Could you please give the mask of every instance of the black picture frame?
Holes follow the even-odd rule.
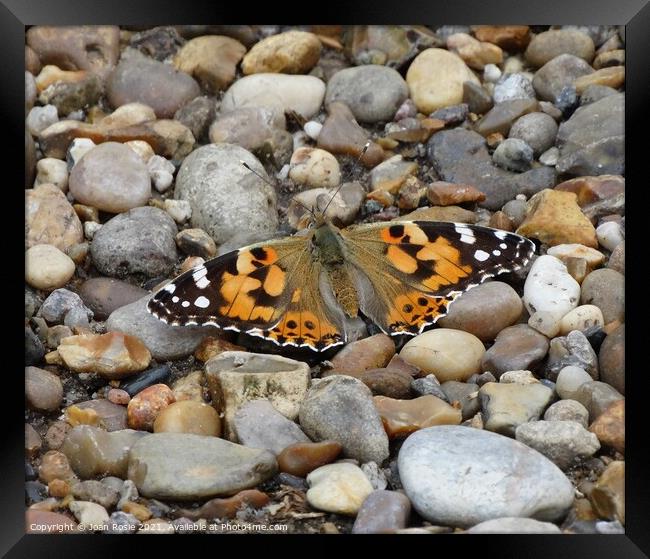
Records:
[[[645,233],[637,223],[644,223],[641,214],[648,178],[647,164],[648,110],[650,103],[650,6],[647,0],[543,0],[523,3],[515,0],[402,2],[355,0],[337,4],[332,2],[283,6],[275,2],[252,5],[195,0],[94,0],[74,3],[61,0],[1,0],[0,5],[0,51],[3,61],[2,109],[4,134],[10,146],[3,151],[8,176],[5,195],[12,199],[8,213],[20,223],[20,207],[21,155],[17,148],[24,136],[24,27],[37,24],[58,25],[101,24],[134,25],[260,23],[304,24],[308,23],[437,24],[613,24],[626,26],[626,179],[633,201],[629,208],[632,218],[626,223],[628,263],[626,292],[642,301],[648,288],[643,279]],[[626,535],[523,536],[517,535],[448,537],[434,541],[395,536],[358,539],[362,546],[378,545],[402,553],[403,544],[423,546],[421,552],[438,554],[446,551],[462,556],[469,552],[467,546],[477,546],[480,556],[565,558],[637,558],[650,557],[650,466],[646,450],[648,425],[644,404],[649,395],[644,387],[647,364],[636,365],[634,359],[647,345],[640,304],[627,305],[627,320],[639,325],[627,329],[626,378],[628,401],[626,407]],[[20,362],[2,375],[13,379],[4,390],[3,450],[0,454],[0,553],[7,557],[78,557],[103,555],[105,550],[119,549],[145,553],[145,546],[119,536],[28,535],[24,534],[24,472],[22,410]],[[2,282],[3,301],[11,318],[3,344],[5,353],[19,355],[18,313],[23,312],[20,299],[11,295],[9,282]],[[19,233],[6,235],[18,255],[6,264],[11,281],[23,282]],[[318,541],[318,550],[343,549],[352,543],[348,535]],[[264,553],[288,544],[287,538],[257,543],[249,549]],[[188,539],[165,540],[165,547],[188,546]],[[204,552],[215,552],[220,541],[207,548],[200,540]],[[306,553],[314,540],[300,538]],[[248,544],[235,539],[242,552],[248,549]]]

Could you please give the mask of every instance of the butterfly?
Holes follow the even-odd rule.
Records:
[[[450,305],[460,294],[498,274],[513,271],[525,265],[533,254],[535,246],[529,239],[509,232],[461,223],[422,221],[396,221],[366,224],[339,228],[323,215],[316,216],[311,228],[293,236],[253,244],[214,258],[182,274],[159,290],[148,302],[148,311],[166,323],[176,325],[211,325],[248,334],[285,346],[308,348],[318,352],[347,343],[350,320],[361,313],[389,335],[417,335],[447,313]]]

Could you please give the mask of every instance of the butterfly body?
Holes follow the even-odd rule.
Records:
[[[535,250],[532,242],[518,235],[485,227],[442,222],[400,221],[359,225],[340,229],[321,216],[311,228],[294,236],[262,242],[225,254],[183,274],[157,292],[148,304],[149,311],[165,322],[178,325],[208,324],[266,339],[282,346],[305,347],[319,352],[346,343],[350,320],[361,313],[390,335],[416,335],[445,315],[451,302],[464,291],[497,274],[514,270],[525,264]]]

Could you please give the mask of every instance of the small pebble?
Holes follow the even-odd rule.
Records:
[[[310,488],[307,492],[307,500],[311,506],[317,509],[335,513],[355,516],[366,498],[373,492],[373,488],[369,480],[359,467],[348,463],[338,463],[322,466],[311,472],[306,478]]]

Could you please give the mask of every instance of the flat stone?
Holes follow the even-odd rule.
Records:
[[[135,285],[111,278],[99,277],[87,279],[80,287],[78,293],[85,305],[93,311],[96,320],[105,320],[111,313],[117,309],[132,303],[147,295],[147,291]]]
[[[547,338],[525,324],[519,324],[503,329],[497,336],[494,344],[483,356],[480,364],[481,370],[492,372],[498,379],[505,371],[520,370],[528,370],[540,363],[547,353],[549,347]]]
[[[143,438],[130,448],[128,476],[136,485],[140,494],[150,498],[180,500],[193,500],[216,496],[230,495],[244,489],[252,488],[275,474],[277,470],[277,464],[274,456],[268,451],[248,448],[218,438],[182,433],[156,433]]]
[[[405,495],[396,491],[376,490],[367,497],[358,511],[352,530],[352,534],[371,534],[392,533],[397,530],[406,528],[411,510],[411,503]]]
[[[441,425],[445,424],[458,425],[461,421],[461,412],[436,396],[427,395],[409,400],[400,400],[377,395],[372,399],[380,415],[385,429],[390,439],[405,437],[417,430],[435,425]]]

